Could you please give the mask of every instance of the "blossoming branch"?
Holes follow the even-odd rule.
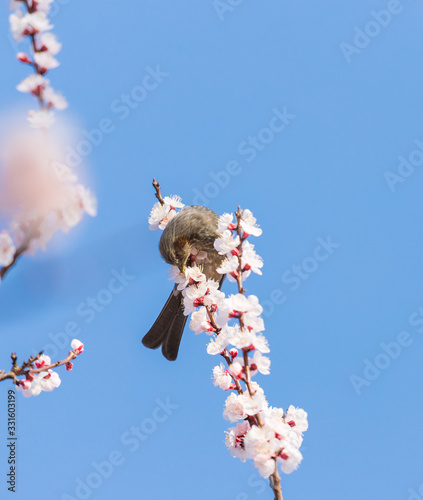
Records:
[[[250,210],[238,210],[235,214],[224,214],[219,218],[218,229],[220,237],[216,239],[214,246],[217,252],[226,257],[218,271],[237,285],[237,293],[228,297],[219,290],[219,283],[206,278],[201,269],[201,256],[193,249],[190,264],[182,274],[176,266],[171,267],[171,274],[184,298],[184,315],[191,315],[190,328],[197,334],[204,332],[213,337],[207,347],[208,354],[221,356],[225,363],[221,363],[213,369],[214,385],[226,391],[232,391],[226,400],[223,418],[237,425],[227,431],[226,444],[231,454],[244,462],[250,459],[263,477],[269,478],[276,499],[281,500],[282,496],[278,465],[283,473],[290,473],[297,469],[302,459],[299,449],[303,440],[303,434],[308,428],[307,413],[303,410],[290,405],[287,412],[280,408],[269,406],[263,390],[257,382],[252,380],[257,374],[269,375],[271,361],[265,354],[270,352],[267,340],[263,334],[265,328],[261,315],[263,310],[257,297],[253,295],[247,296],[242,282],[253,272],[261,275],[263,261],[247,238],[263,234]],[[154,179],[153,183],[158,201],[154,206],[149,219],[150,229],[164,229],[169,221],[177,215],[177,210],[184,206],[177,196],[162,198],[159,185]]]
[[[2,185],[1,198],[3,211],[13,214],[9,230],[0,232],[0,278],[4,277],[23,253],[34,254],[37,249],[43,249],[56,231],[61,230],[66,232],[79,223],[85,213],[95,217],[97,211],[96,200],[92,193],[80,183],[72,170],[57,159],[57,145],[51,143],[48,132],[55,120],[55,110],[64,110],[68,105],[63,95],[53,89],[47,76],[50,70],[60,66],[56,57],[62,47],[53,33],[48,15],[53,0],[12,0],[11,5],[12,12],[9,19],[12,35],[17,42],[28,41],[28,52],[19,52],[17,58],[23,64],[28,66],[34,72],[17,85],[17,90],[35,97],[40,109],[28,111],[28,121],[34,132],[21,132],[7,141],[9,147],[2,151],[2,166],[4,171]]]
[[[73,366],[72,360],[73,360],[84,351],[84,346],[79,340],[75,339],[71,343],[72,349],[64,360],[51,363],[51,359],[41,351],[38,355],[31,357],[20,365],[17,364],[17,357],[15,353],[11,354],[12,363],[12,367],[10,371],[0,370],[0,381],[11,379],[19,391],[22,391],[23,396],[28,397],[39,395],[42,391],[49,392],[60,386],[61,380],[58,373],[52,369],[64,365],[67,371],[72,370]]]
[[[53,0],[12,0],[10,7],[12,11],[9,18],[12,35],[17,42],[28,41],[28,52],[18,52],[17,59],[32,69],[33,73],[23,80],[17,87],[19,91],[34,96],[40,109],[28,111],[28,119],[31,129],[25,132],[21,130],[8,138],[1,150],[2,182],[0,194],[0,206],[5,215],[12,215],[9,230],[0,232],[0,278],[4,277],[22,254],[34,254],[39,248],[43,249],[57,230],[66,232],[79,223],[85,213],[95,217],[98,203],[92,193],[80,183],[72,170],[57,159],[60,146],[51,141],[49,129],[55,122],[54,110],[64,110],[67,106],[66,99],[52,88],[46,74],[60,65],[55,56],[61,51],[61,46],[54,34],[50,32],[53,27],[47,17]],[[0,381],[11,380],[25,397],[39,395],[42,391],[49,392],[61,384],[61,380],[54,368],[65,365],[67,371],[72,370],[74,359],[84,351],[84,345],[75,338],[71,343],[71,350],[65,359],[54,362],[41,352],[18,365],[16,353],[11,354],[12,366],[9,371],[0,370]]]

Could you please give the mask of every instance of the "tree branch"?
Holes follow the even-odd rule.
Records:
[[[12,361],[12,368],[8,373],[3,370],[0,370],[0,382],[7,379],[12,379],[15,384],[19,386],[19,381],[18,377],[23,376],[28,377],[29,374],[38,374],[69,363],[79,355],[75,350],[71,350],[65,359],[54,363],[37,368],[34,365],[36,361],[40,358],[44,351],[40,351],[36,356],[31,356],[28,360],[23,362],[19,367],[17,364],[17,357],[15,353],[12,353],[11,357]]]
[[[161,205],[164,205],[164,201],[161,195],[161,190],[160,183],[157,182],[155,178],[153,178],[153,180],[152,184],[155,189],[156,192],[155,195]]]

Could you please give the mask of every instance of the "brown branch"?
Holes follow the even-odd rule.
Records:
[[[270,477],[270,487],[273,489],[274,493],[274,500],[283,500],[282,494],[280,477],[279,472],[277,466],[277,458],[274,459],[275,463],[275,469],[273,473]]]
[[[238,267],[236,279],[239,293],[245,296],[245,290],[243,286],[242,273],[242,244],[245,238],[242,237],[242,231],[241,222],[243,211],[239,205],[235,214],[237,222],[236,231],[239,238],[240,242],[237,248]],[[274,500],[283,500],[282,494],[280,477],[277,466],[277,454],[274,459],[275,467],[274,471],[270,477],[270,486],[274,492]],[[252,389],[251,382],[251,373],[248,354],[250,349],[243,349],[244,371],[244,375],[243,380],[247,388],[250,397],[253,397],[255,393]],[[231,373],[230,368],[233,361],[226,348],[220,354],[225,360],[228,366],[231,377],[234,382],[236,390],[240,395],[244,393],[239,380]],[[217,336],[221,330],[217,325],[215,318],[215,312],[203,304],[206,309],[210,324]],[[256,425],[260,427],[264,425],[261,417],[258,412],[257,414],[246,418],[251,426]],[[160,185],[153,178],[153,185],[156,190],[156,196],[161,203]],[[237,318],[239,322],[241,331],[244,331],[245,327],[242,313],[240,313]]]
[[[238,260],[238,272],[236,277],[238,285],[239,293],[245,295],[245,289],[243,288],[242,275],[243,270],[242,269],[242,241],[243,243],[242,234],[242,228],[240,223],[242,216],[243,212],[240,206],[238,206],[238,210],[235,214],[236,219],[237,223],[236,231],[240,241],[238,248],[238,252],[237,256]]]
[[[156,192],[155,195],[161,205],[164,205],[164,201],[161,195],[161,190],[160,183],[157,182],[155,178],[153,178],[153,180],[152,184],[155,189]]]
[[[37,373],[35,374],[41,373],[60,366],[68,364],[70,362],[78,356],[77,352],[70,350],[68,356],[64,360],[58,361],[50,365],[41,367],[42,368],[35,369],[31,369],[30,368],[29,373]]]
[[[0,278],[3,278],[9,270],[13,267],[20,256],[27,250],[29,241],[28,243],[21,245],[16,251],[13,258],[12,262],[8,265],[0,269]]]
[[[47,106],[45,103],[43,96],[43,90],[41,87],[39,94],[35,96],[39,102],[41,110],[46,110]],[[35,34],[28,35],[31,40],[31,43],[33,54],[40,52],[36,46]],[[40,69],[34,58],[33,59],[30,64],[32,65],[34,69],[36,74],[43,76],[43,74]],[[34,8],[30,7],[28,0],[22,0],[27,9],[28,13],[34,13]]]
[[[27,377],[28,374],[38,374],[69,363],[79,355],[75,350],[71,350],[66,358],[63,360],[58,361],[49,365],[43,366],[39,368],[34,367],[35,362],[40,358],[44,351],[40,351],[36,356],[31,356],[28,360],[23,362],[19,367],[17,364],[17,357],[15,353],[12,353],[11,357],[12,361],[12,369],[8,372],[3,371],[5,370],[0,371],[0,382],[7,379],[12,379],[15,384],[19,386],[19,380],[17,377],[23,376]]]
[[[41,223],[41,219],[37,219],[33,224],[28,226],[27,231],[25,238],[22,244],[16,251],[10,264],[1,268],[0,271],[0,278],[3,278],[6,274],[16,263],[19,257],[27,251],[32,238],[37,235],[38,228]]]
[[[237,222],[236,231],[240,241],[238,248],[237,259],[238,257],[238,271],[237,278],[238,290],[240,294],[245,295],[245,290],[243,286],[242,275],[243,270],[242,267],[242,242],[243,244],[241,221],[243,212],[240,206],[238,206],[238,210],[235,214]],[[277,467],[277,457],[275,457],[275,469],[270,478],[270,486],[274,492],[274,500],[283,500],[279,473]],[[253,397],[254,394],[251,387],[251,375],[248,354],[248,350],[243,350],[243,354],[245,375],[245,381],[250,397]],[[255,418],[259,427],[263,427],[263,423],[260,414],[256,414]],[[239,320],[241,332],[244,330],[243,314],[240,314]]]
[[[217,336],[218,335],[220,334],[221,328],[218,327],[215,320],[214,314],[211,310],[209,306],[205,306],[209,319],[209,321]]]

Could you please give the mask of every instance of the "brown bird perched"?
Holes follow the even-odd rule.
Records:
[[[206,252],[205,258],[201,260],[199,264],[207,278],[220,282],[221,287],[224,277],[215,270],[220,267],[224,256],[218,254],[214,247],[214,242],[217,237],[218,217],[214,211],[202,206],[189,206],[184,208],[168,223],[161,236],[159,247],[160,252],[166,263],[177,266],[183,274],[186,267],[191,265],[194,259],[193,248],[200,252]],[[175,286],[160,314],[150,330],[142,339],[142,343],[148,348],[155,349],[161,345],[163,354],[168,360],[176,360],[187,317],[183,314],[182,295]]]

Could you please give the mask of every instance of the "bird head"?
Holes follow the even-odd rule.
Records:
[[[184,274],[192,249],[192,243],[185,237],[174,238],[174,235],[170,235],[164,230],[160,243],[160,251],[165,261],[172,265],[177,266],[180,272]]]

